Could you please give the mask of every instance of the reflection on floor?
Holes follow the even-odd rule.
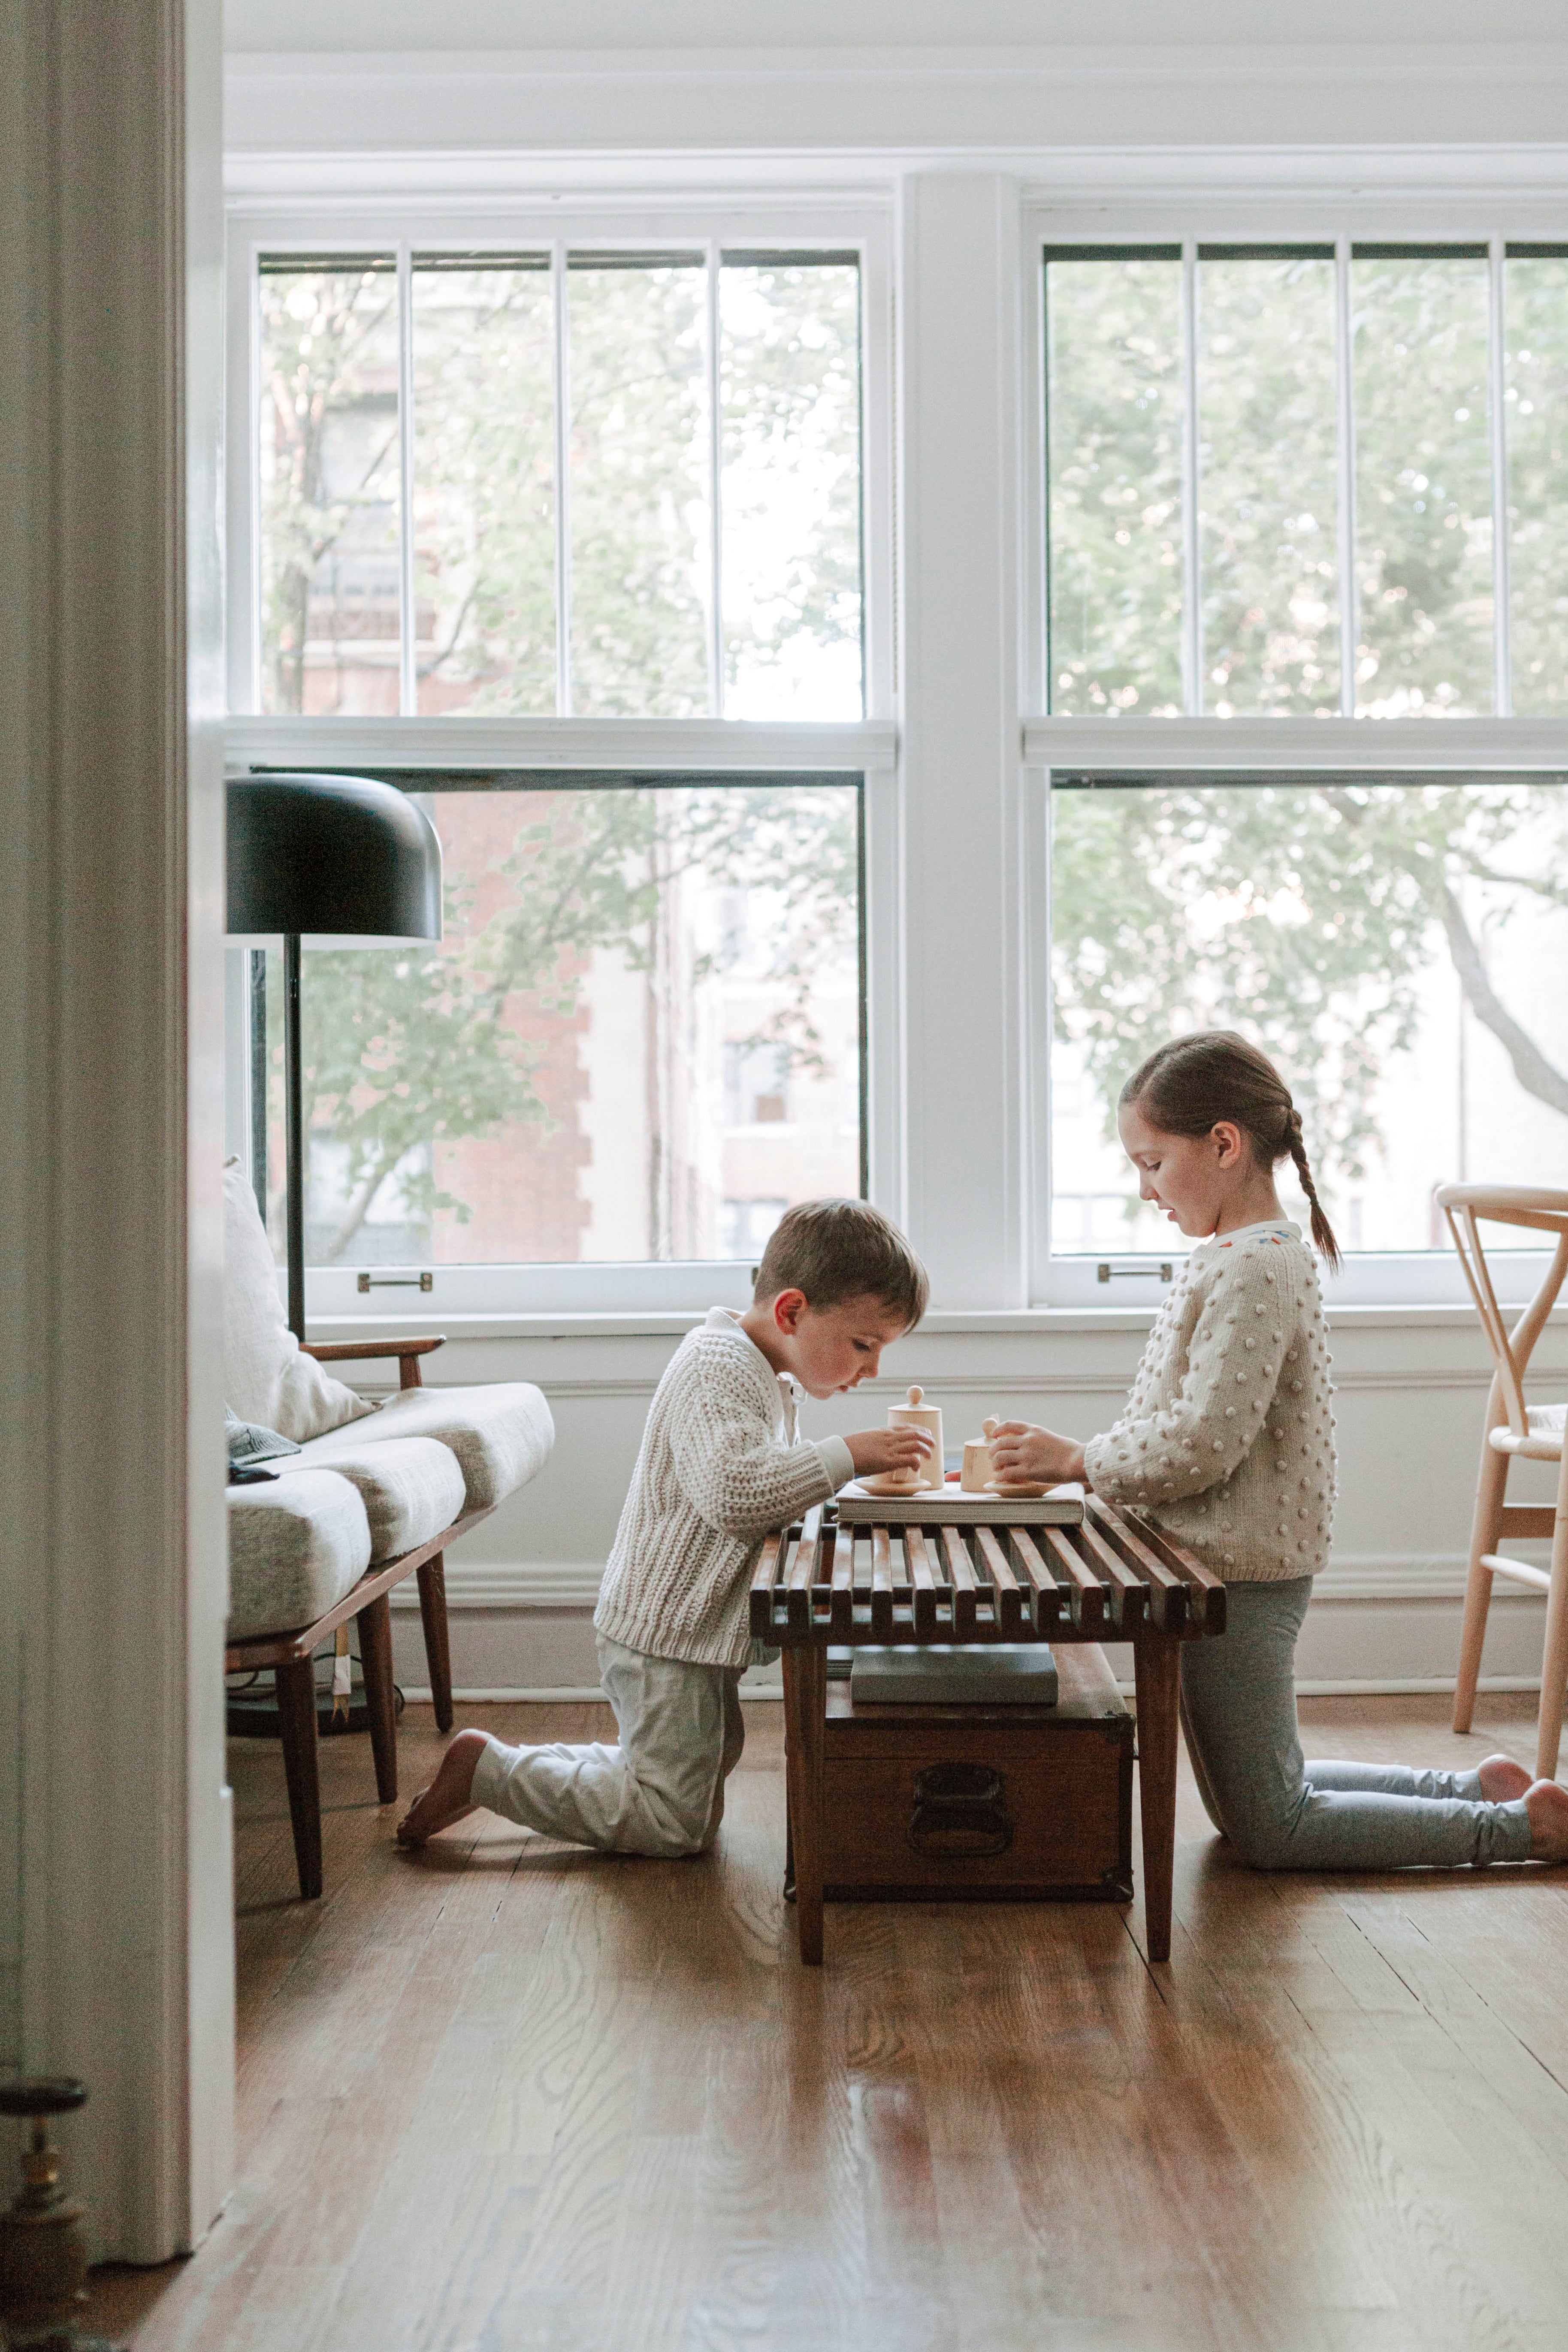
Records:
[[[323,1751],[327,1899],[297,1902],[278,1752],[245,1742],[232,1758],[239,1815],[240,2166],[229,2210],[194,2260],[154,2273],[107,2273],[95,2323],[150,2352],[1440,2352],[1479,2345],[1561,2350],[1568,2305],[1568,1871],[1334,1881],[1253,1876],[1232,1864],[1184,1784],[1173,1963],[1146,1969],[1137,1907],[830,1907],[825,1971],[799,1970],[780,1895],[784,1843],[779,1708],[756,1704],[719,1853],[694,1864],[608,1863],[477,1817],[416,1860],[395,1852],[362,1738]],[[1434,1699],[1305,1701],[1310,1752],[1469,1762],[1497,1746],[1530,1760],[1531,1701],[1491,1698],[1478,1738],[1455,1740]],[[466,1709],[509,1738],[596,1736],[608,1716],[589,1706]],[[404,1788],[416,1787],[437,1747],[427,1710],[409,1709],[401,1733]]]

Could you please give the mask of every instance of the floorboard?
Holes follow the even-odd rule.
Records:
[[[829,1906],[825,1969],[800,1969],[780,1888],[784,1854],[781,1710],[755,1704],[717,1853],[691,1863],[611,1861],[535,1838],[479,1814],[416,1858],[395,1850],[363,1738],[322,1744],[326,1897],[297,1901],[279,1753],[268,1742],[237,1742],[239,2171],[231,2204],[196,2256],[156,2272],[100,2272],[94,2325],[143,2352],[1558,2352],[1568,2306],[1568,1874],[1520,1869],[1332,1879],[1247,1874],[1212,1832],[1183,1766],[1172,1965],[1146,1967],[1141,1906]],[[1532,1750],[1532,1703],[1493,1696],[1469,1740],[1450,1734],[1440,1700],[1399,1698],[1303,1701],[1309,1752],[1439,1763]],[[607,1709],[555,1705],[468,1711],[510,1739],[605,1737]],[[428,1709],[409,1708],[400,1729],[403,1787],[417,1787],[440,1748]]]

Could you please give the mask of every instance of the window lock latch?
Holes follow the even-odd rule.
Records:
[[[361,1270],[357,1276],[357,1292],[365,1296],[374,1287],[416,1287],[425,1294],[433,1291],[434,1273],[426,1269],[406,1276],[374,1276],[367,1271]]]
[[[1099,1261],[1097,1267],[1097,1278],[1102,1285],[1116,1278],[1131,1277],[1145,1279],[1157,1278],[1163,1285],[1169,1285],[1173,1277],[1173,1262],[1115,1264],[1110,1261]]]

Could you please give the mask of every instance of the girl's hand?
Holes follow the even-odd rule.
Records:
[[[1076,1442],[1037,1426],[1016,1421],[1001,1424],[990,1439],[991,1454],[997,1477],[1005,1482],[1055,1484],[1085,1480],[1083,1446]]]
[[[846,1439],[857,1475],[924,1469],[933,1450],[931,1433],[918,1426],[894,1427],[853,1433]],[[941,1472],[939,1465],[935,1473],[940,1483]]]

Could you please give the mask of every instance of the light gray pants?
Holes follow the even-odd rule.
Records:
[[[1313,1586],[1308,1578],[1226,1585],[1226,1633],[1182,1645],[1181,1714],[1187,1748],[1205,1810],[1245,1863],[1260,1869],[1380,1870],[1415,1864],[1447,1865],[1528,1859],[1531,1834],[1523,1800],[1494,1804],[1481,1799],[1477,1774],[1330,1761],[1304,1761],[1298,1734],[1292,1654]]]
[[[664,1857],[693,1854],[712,1845],[722,1817],[725,1780],[742,1755],[745,1729],[737,1689],[742,1670],[659,1658],[626,1647],[601,1634],[595,1638],[603,1687],[616,1717],[620,1744],[507,1746],[491,1738],[475,1767],[472,1801],[543,1834],[605,1850]]]

